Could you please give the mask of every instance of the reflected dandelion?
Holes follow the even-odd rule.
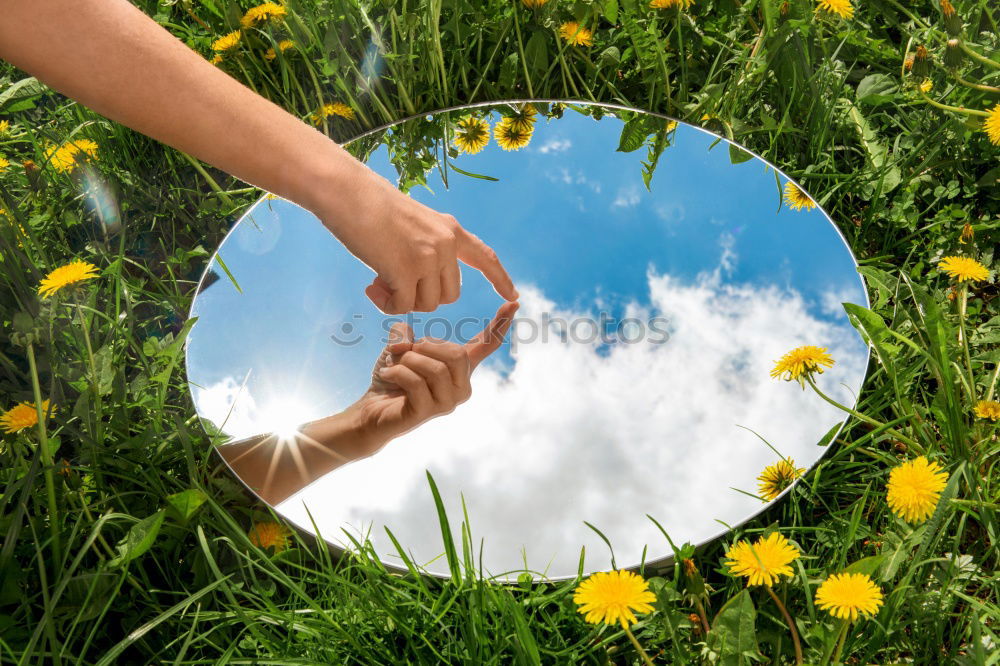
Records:
[[[506,151],[518,150],[529,144],[532,135],[532,131],[524,131],[517,128],[507,119],[503,119],[494,126],[494,137],[501,148]]]
[[[488,144],[489,138],[489,125],[485,120],[471,116],[466,116],[457,123],[457,130],[453,142],[461,151],[470,154],[475,154],[481,151]]]
[[[799,187],[795,183],[788,181],[784,187],[784,202],[791,208],[795,210],[800,210],[804,209],[809,210],[816,208],[816,203]]]

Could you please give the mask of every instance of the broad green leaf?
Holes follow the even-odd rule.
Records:
[[[885,74],[873,74],[866,77],[859,83],[856,94],[856,98],[858,102],[870,105],[879,105],[892,101],[895,97],[898,91],[898,87],[896,79]]]
[[[875,349],[882,363],[891,371],[892,360],[900,352],[900,345],[890,342],[892,337],[882,317],[868,309],[852,303],[844,303],[843,305],[853,325],[861,332],[863,336]]]
[[[183,523],[187,522],[204,502],[208,499],[207,495],[199,489],[193,488],[170,495],[166,498],[168,505],[168,510],[174,518]]]
[[[118,555],[108,563],[115,568],[144,554],[153,544],[165,517],[166,511],[162,509],[160,511],[139,521],[133,525],[123,539],[117,544],[116,548]]]
[[[755,625],[756,611],[747,589],[743,590],[725,604],[716,617],[710,632],[710,641],[720,655],[720,664],[733,665],[745,663],[749,660],[757,660],[758,651]]]
[[[648,133],[644,117],[637,117],[626,122],[622,129],[619,144],[616,150],[619,152],[631,152],[636,150],[643,146]]]
[[[845,568],[845,572],[852,573],[860,573],[874,577],[875,572],[878,570],[885,560],[885,556],[880,554],[863,558],[849,565]]]
[[[10,103],[26,99],[44,93],[48,88],[43,84],[33,77],[27,77],[11,84],[10,86],[0,91],[0,109]]]

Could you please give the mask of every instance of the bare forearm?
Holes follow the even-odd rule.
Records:
[[[126,0],[6,0],[0,28],[0,56],[42,80],[46,84],[103,115],[198,158],[241,179],[305,206],[332,223],[349,209],[344,200],[364,188],[376,187],[372,172],[327,137],[222,72],[154,22]]]
[[[272,433],[221,446],[217,449],[240,479],[262,499],[273,505],[278,504],[314,481],[351,461],[368,456],[385,444],[385,438],[374,438],[362,427],[357,409],[349,408],[343,412],[305,424],[293,440],[281,440]]]

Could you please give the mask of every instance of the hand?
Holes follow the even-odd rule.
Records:
[[[415,342],[411,328],[401,321],[395,324],[390,333],[390,342],[374,366],[371,387],[351,409],[358,408],[367,449],[375,451],[391,439],[438,415],[451,412],[471,395],[470,375],[483,360],[500,347],[512,323],[519,304],[508,302],[500,307],[490,324],[474,338],[464,345],[428,337]]]
[[[459,299],[461,282],[458,260],[477,269],[491,282],[499,295],[506,300],[514,301],[519,297],[512,281],[493,250],[477,237],[464,229],[452,215],[439,213],[399,191],[396,187],[367,167],[360,164],[364,170],[357,172],[355,183],[329,195],[337,200],[326,207],[319,206],[318,214],[325,224],[349,250],[378,274],[365,293],[381,311],[390,314],[402,314],[414,311],[428,312]]]

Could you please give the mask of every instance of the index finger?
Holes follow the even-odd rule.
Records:
[[[480,271],[491,282],[498,294],[506,300],[511,301],[517,300],[518,293],[511,279],[494,251],[480,239],[466,230],[460,228],[458,232],[458,247],[457,258],[472,267]]]
[[[487,357],[500,347],[513,322],[513,316],[520,304],[514,302],[506,302],[500,307],[492,320],[487,327],[465,345],[467,349],[471,364],[474,368]]]

